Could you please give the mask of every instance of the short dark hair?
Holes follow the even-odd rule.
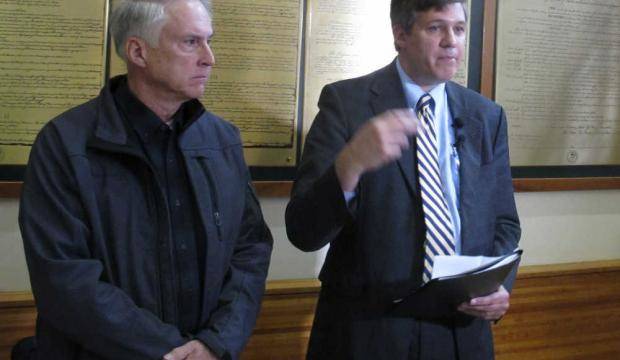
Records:
[[[416,12],[421,12],[426,11],[432,8],[440,10],[449,4],[460,3],[465,7],[466,0],[391,0],[390,15],[392,26],[398,25],[401,26],[404,31],[408,33],[415,22]]]

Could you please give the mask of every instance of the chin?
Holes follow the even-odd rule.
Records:
[[[453,79],[457,72],[457,70],[455,69],[453,70],[449,70],[438,72],[436,77],[442,82],[445,82]]]
[[[189,99],[197,99],[203,96],[205,88],[203,87],[192,89],[186,92],[185,93],[184,95]]]

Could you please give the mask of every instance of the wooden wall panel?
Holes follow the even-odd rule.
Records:
[[[512,294],[510,311],[499,324],[494,327],[497,360],[523,360],[552,359],[562,360],[585,359],[610,360],[620,359],[620,266],[620,260],[612,261],[543,266],[529,266],[521,269]],[[319,287],[317,280],[301,280],[297,281],[274,281],[269,283],[267,291],[255,330],[242,357],[243,360],[290,359],[304,359]],[[0,293],[0,359],[8,359],[11,346],[19,339],[34,333],[35,308],[30,294],[16,294]]]
[[[255,329],[242,356],[242,360],[277,359],[303,359],[307,349],[307,344],[317,300],[320,283],[315,280],[296,280],[291,281],[275,281],[269,282],[266,293]]]
[[[620,269],[613,266],[613,262],[608,262],[608,266],[585,269],[574,268],[566,271],[551,270],[536,272],[530,270],[519,277],[512,295],[510,313],[494,329],[497,358],[502,360],[541,359],[620,359],[620,291]]]
[[[12,346],[19,340],[23,338],[34,334],[36,311],[31,293],[0,293],[0,359],[10,359],[10,354]]]

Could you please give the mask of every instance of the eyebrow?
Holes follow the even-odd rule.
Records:
[[[464,21],[460,20],[455,22],[449,21],[442,19],[438,19],[434,20],[431,20],[428,24],[428,25],[441,24],[448,24],[463,25],[467,24],[467,21]]]

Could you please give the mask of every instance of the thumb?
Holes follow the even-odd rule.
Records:
[[[165,355],[163,359],[166,360],[184,360],[191,352],[191,348],[186,346],[183,346],[176,348],[171,352]]]

